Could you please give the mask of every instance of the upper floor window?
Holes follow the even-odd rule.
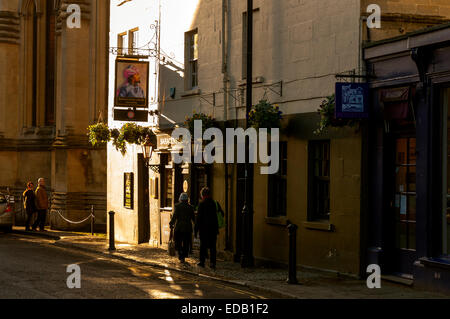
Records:
[[[308,172],[309,176],[309,197],[308,201],[309,203],[308,220],[310,221],[329,220],[330,212],[330,143],[329,139],[324,141],[311,141],[309,144],[309,168]]]
[[[56,59],[55,54],[56,28],[55,15],[51,1],[43,2],[28,1],[24,3],[22,19],[23,27],[22,57],[24,74],[24,84],[21,88],[21,97],[23,100],[24,113],[23,126],[29,128],[55,125],[55,93]]]
[[[194,30],[186,33],[185,36],[186,55],[185,64],[186,65],[185,76],[187,80],[186,85],[187,89],[192,89],[198,87],[198,30]]]
[[[138,54],[137,50],[136,50],[139,46],[139,29],[137,28],[129,31],[129,48],[131,52],[129,53],[136,55]]]
[[[128,54],[128,34],[129,33],[126,32],[118,34],[118,55],[124,55]]]

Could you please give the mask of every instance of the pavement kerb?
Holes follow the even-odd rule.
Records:
[[[13,229],[10,233],[12,234],[16,234],[29,236],[34,237],[40,237],[49,239],[60,240],[61,238],[60,236],[47,232],[28,231],[24,231],[16,229]]]
[[[175,267],[168,265],[150,261],[133,258],[133,256],[123,254],[112,251],[100,251],[96,249],[85,247],[68,242],[63,242],[57,241],[53,244],[58,247],[71,248],[84,251],[92,253],[99,254],[107,257],[114,258],[137,263],[158,268],[189,274],[194,276],[198,276],[225,283],[237,285],[270,293],[278,294],[284,298],[299,299],[300,297],[279,290],[258,285],[245,281],[235,280],[217,277],[199,273]]]

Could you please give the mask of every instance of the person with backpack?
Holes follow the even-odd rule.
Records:
[[[217,237],[219,233],[219,228],[223,226],[223,211],[218,202],[213,200],[209,188],[206,187],[201,190],[201,196],[202,200],[198,207],[197,221],[195,227],[195,237],[200,236],[200,261],[197,266],[204,267],[207,253],[209,249],[210,263],[210,267],[215,270],[216,266],[216,247]]]
[[[27,185],[27,189],[24,191],[23,196],[23,200],[24,208],[27,214],[27,218],[25,226],[25,231],[30,231],[30,226],[33,216],[36,212],[37,211],[35,201],[36,199],[35,194],[33,189],[34,185],[32,182],[28,182]]]

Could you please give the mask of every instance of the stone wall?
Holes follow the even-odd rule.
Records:
[[[80,4],[82,11],[82,29],[67,29],[65,21],[68,1],[60,1],[57,8],[46,7],[55,3],[51,0],[37,1],[37,38],[36,51],[33,51],[33,2],[29,0],[23,1],[9,0],[0,2],[0,87],[0,171],[0,187],[13,189],[19,195],[25,188],[26,182],[31,180],[37,184],[38,177],[44,177],[51,196],[51,212],[58,210],[67,218],[76,221],[86,216],[86,209],[95,206],[99,223],[106,223],[106,150],[92,148],[88,143],[86,132],[87,126],[97,121],[100,112],[107,118],[107,55],[105,51],[108,41],[108,15],[109,1],[78,0],[69,2]],[[56,23],[50,25],[55,28],[56,62],[54,66],[56,83],[54,92],[56,121],[50,124],[46,119],[46,93],[47,79],[50,75],[46,67],[47,43],[45,30],[48,12],[57,12]],[[50,214],[49,221],[52,227],[58,229],[78,229],[78,225],[70,225]],[[36,104],[36,119],[34,124],[32,118],[32,104]]]
[[[368,16],[366,10],[369,4],[375,3],[379,5],[381,9],[381,29],[369,29],[363,24],[364,31],[363,36],[363,41],[377,41],[398,36],[421,29],[444,23],[450,22],[450,2],[446,0],[381,0],[377,1],[367,0],[362,0],[361,7],[363,17]]]

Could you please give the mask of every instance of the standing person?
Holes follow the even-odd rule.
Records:
[[[33,190],[34,186],[33,182],[28,182],[27,184],[27,188],[24,192],[23,194],[23,198],[24,208],[27,214],[27,218],[25,226],[25,230],[28,231],[30,230],[30,224],[33,216],[36,211],[35,198],[35,194]]]
[[[174,237],[176,249],[178,250],[180,263],[185,263],[185,258],[188,256],[193,229],[192,230],[192,225],[195,221],[194,209],[188,202],[188,194],[182,193],[179,199],[180,202],[175,206],[174,213],[170,222],[170,227],[174,229]]]
[[[198,209],[197,220],[195,228],[195,237],[199,232],[200,236],[200,262],[197,266],[205,267],[206,256],[209,248],[210,256],[210,267],[215,270],[216,266],[216,247],[217,237],[219,233],[219,227],[217,215],[217,211],[221,211],[220,205],[211,198],[210,189],[206,187],[201,190],[202,201],[199,203]]]
[[[41,177],[38,181],[38,187],[35,192],[36,198],[36,206],[38,214],[38,216],[34,224],[33,225],[33,230],[36,230],[39,225],[39,227],[41,232],[44,231],[48,206],[48,198],[45,185],[45,179]]]

